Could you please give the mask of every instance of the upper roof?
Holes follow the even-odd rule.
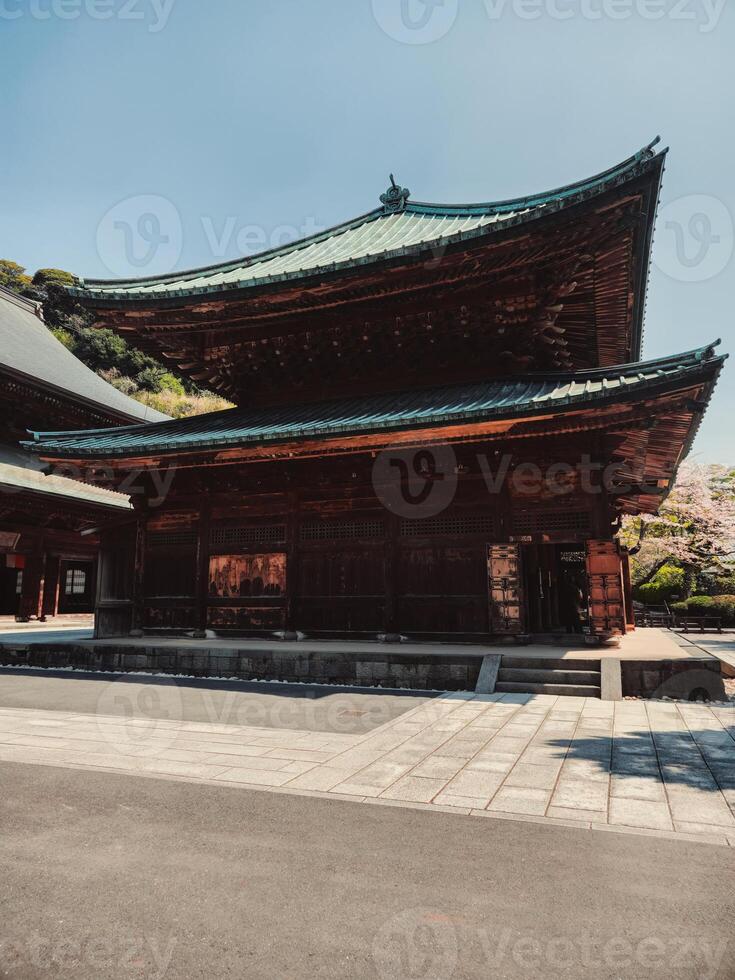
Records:
[[[152,425],[61,433],[34,433],[35,442],[25,445],[50,458],[94,457],[105,459],[198,452],[246,446],[267,446],[306,440],[324,440],[334,436],[355,436],[386,433],[387,442],[393,432],[543,415],[625,401],[629,397],[644,398],[675,386],[715,381],[725,357],[715,357],[712,346],[670,357],[611,368],[600,368],[563,376],[529,375],[523,378],[456,385],[328,401],[320,403],[259,409],[236,409]]]
[[[125,422],[158,422],[166,420],[167,416],[123,394],[87,367],[56,339],[43,322],[39,305],[0,286],[0,371],[8,371],[33,385],[51,389],[71,401],[87,404],[95,409],[98,415]]]
[[[458,205],[431,204],[411,201],[409,191],[396,185],[391,174],[391,187],[381,197],[382,206],[357,218],[291,244],[230,262],[164,276],[109,281],[96,279],[80,280],[79,287],[69,291],[81,298],[114,301],[128,301],[172,298],[262,286],[386,260],[481,237],[562,210],[589,197],[598,195],[640,174],[655,156],[654,148],[659,142],[659,138],[623,162],[593,177],[549,191],[521,198],[480,204]]]

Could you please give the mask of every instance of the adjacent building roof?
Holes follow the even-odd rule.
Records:
[[[725,358],[715,356],[712,345],[680,355],[610,368],[602,368],[566,375],[530,375],[520,378],[448,386],[336,400],[313,404],[256,409],[237,409],[151,425],[64,433],[36,433],[29,447],[49,458],[95,457],[101,459],[171,455],[246,446],[261,446],[342,436],[357,436],[537,416],[645,398],[660,392],[704,382],[710,383],[709,395]]]
[[[0,372],[8,372],[37,387],[47,388],[71,401],[84,403],[96,409],[98,415],[125,422],[158,422],[166,420],[167,416],[126,396],[89,369],[54,337],[41,318],[39,305],[0,286]]]
[[[603,193],[641,173],[654,157],[658,139],[630,158],[596,176],[549,191],[517,199],[470,205],[443,205],[410,201],[409,191],[396,185],[391,175],[391,187],[381,198],[382,206],[350,221],[283,247],[226,263],[165,276],[111,281],[93,279],[80,281],[79,287],[70,291],[81,298],[103,301],[144,301],[197,295],[278,283],[442,248],[454,243],[477,238],[547,215]]]
[[[118,511],[131,511],[132,507],[128,497],[116,492],[58,475],[48,475],[41,471],[38,459],[20,450],[0,445],[0,497],[17,492],[40,494],[49,497],[59,498],[62,503],[64,499],[80,504]]]

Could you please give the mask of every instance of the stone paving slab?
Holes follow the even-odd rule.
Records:
[[[0,761],[139,774],[159,778],[249,787],[255,790],[303,794],[368,803],[438,809],[458,814],[545,821],[551,824],[649,834],[735,846],[735,706],[633,701],[614,702],[543,695],[481,695],[455,691],[420,705],[369,733],[351,735],[151,718],[0,707]]]

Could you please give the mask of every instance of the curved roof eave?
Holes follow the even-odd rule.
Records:
[[[483,204],[450,205],[408,201],[400,211],[394,212],[386,207],[377,208],[359,217],[285,246],[227,262],[167,275],[115,280],[79,280],[79,286],[69,288],[70,293],[80,299],[104,301],[115,304],[121,302],[156,302],[200,295],[204,296],[256,287],[265,287],[318,274],[335,273],[352,267],[388,261],[492,234],[561,210],[635,177],[654,160],[664,161],[666,149],[657,154],[653,149],[661,142],[658,138],[621,163],[593,177],[539,194]],[[186,285],[193,281],[248,270],[326,242],[394,213],[432,218],[476,218],[484,216],[496,218],[493,222],[468,230],[378,252],[278,273],[209,284]]]
[[[561,375],[527,375],[520,378],[401,392],[297,406],[258,410],[237,409],[147,426],[133,426],[117,429],[54,433],[33,433],[34,441],[23,444],[45,458],[134,458],[218,450],[245,445],[277,445],[287,441],[425,428],[438,428],[459,423],[528,417],[539,413],[558,412],[655,393],[677,383],[710,377],[709,385],[716,381],[726,356],[715,356],[714,344],[697,350],[647,362]]]

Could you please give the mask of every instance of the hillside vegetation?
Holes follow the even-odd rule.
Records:
[[[154,358],[134,348],[110,330],[93,327],[93,317],[74,302],[62,287],[74,284],[75,278],[71,273],[58,269],[39,269],[31,278],[22,266],[4,258],[0,263],[0,285],[42,303],[46,325],[58,340],[70,350],[87,366],[123,393],[172,417],[183,417],[216,411],[231,407],[229,402],[181,377]]]

